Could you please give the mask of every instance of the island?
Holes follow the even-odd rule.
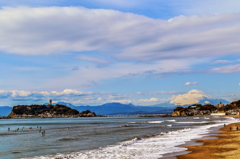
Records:
[[[99,116],[95,114],[95,113],[88,110],[80,112],[79,111],[66,106],[61,104],[51,105],[53,104],[43,105],[34,104],[30,105],[20,105],[14,106],[11,112],[7,117],[8,118],[61,118],[80,117],[96,117]]]

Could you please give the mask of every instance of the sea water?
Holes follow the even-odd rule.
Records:
[[[65,158],[70,159],[132,159],[155,159],[160,158],[165,154],[180,152],[184,151],[187,149],[180,146],[191,140],[201,138],[211,132],[213,127],[221,127],[225,124],[239,122],[239,119],[228,117],[156,117],[140,117],[136,116],[126,117],[105,117],[83,118],[52,118],[30,119],[0,119],[0,159],[7,159],[31,158],[40,159],[61,159]],[[45,135],[41,134],[45,130]]]

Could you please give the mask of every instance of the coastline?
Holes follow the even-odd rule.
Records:
[[[174,156],[181,155],[187,151],[186,146],[196,145],[196,140],[203,139],[211,139],[208,136],[218,131],[225,124],[240,122],[239,119],[230,117],[200,117],[196,119],[192,117],[185,117],[177,118],[173,117],[169,118],[160,118],[116,117],[112,118],[84,118],[80,120],[75,118],[49,119],[22,120],[21,125],[15,124],[19,119],[12,119],[14,122],[8,120],[4,120],[4,127],[1,127],[1,131],[4,136],[3,141],[10,144],[3,145],[0,146],[0,150],[6,154],[6,158],[13,155],[15,158],[26,157],[39,159],[48,158],[55,158],[59,157],[66,158],[87,158],[127,158],[136,158],[136,156],[142,156],[142,158],[163,158],[164,154],[168,153],[168,156]],[[36,127],[41,126],[46,132],[46,136],[43,138]],[[63,149],[55,149],[56,143],[62,144]],[[114,141],[111,139],[116,139],[116,135],[121,138]],[[13,131],[19,128],[22,129],[18,132]],[[24,147],[26,143],[33,146]],[[34,145],[38,143],[37,152]],[[4,150],[6,145],[11,148]],[[8,128],[10,128],[12,132],[7,132]],[[9,143],[8,141],[14,141],[14,144]],[[125,127],[128,123],[131,127]],[[138,140],[138,136],[144,140]],[[11,153],[16,151],[22,153]],[[141,127],[141,133],[138,131]],[[50,145],[46,148],[46,144]],[[88,138],[81,138],[86,136]]]
[[[189,159],[202,158],[200,157],[207,158],[216,158],[214,159],[221,158],[229,158],[227,159],[235,158],[233,159],[238,158],[240,150],[240,122],[236,122],[238,123],[233,123],[222,127],[206,136],[207,138],[208,139],[203,138],[194,142],[190,143],[190,146],[182,146],[188,149],[186,151],[179,154],[175,154],[175,156],[165,157],[163,158],[168,159]],[[237,116],[233,116],[231,117],[235,117]]]

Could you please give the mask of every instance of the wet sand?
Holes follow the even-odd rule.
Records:
[[[222,159],[226,158],[227,159],[240,159],[240,123],[233,123],[221,128],[220,129],[221,132],[214,133],[213,137],[217,137],[217,138],[205,140],[200,140],[196,141],[204,144],[201,145],[187,146],[188,150],[186,150],[191,152],[188,154],[179,155],[178,154],[177,159],[195,159],[199,158],[206,159]]]

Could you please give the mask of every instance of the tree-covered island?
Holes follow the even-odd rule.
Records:
[[[35,104],[31,105],[20,105],[14,106],[11,112],[8,116],[7,118],[57,118],[80,117],[96,117],[97,115],[95,113],[88,110],[80,112],[79,111],[66,106],[61,104],[51,105],[53,104],[44,105],[40,105]]]

